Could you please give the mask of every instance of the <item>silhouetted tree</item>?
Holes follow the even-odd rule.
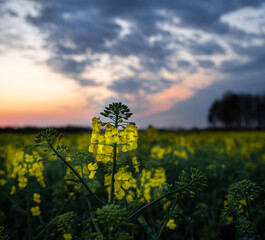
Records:
[[[216,126],[216,125],[220,118],[220,110],[221,112],[220,102],[219,100],[215,100],[210,109],[209,112],[208,118],[208,122],[212,124],[215,128]]]
[[[230,128],[243,128],[241,127],[250,128],[256,128],[265,129],[265,93],[261,95],[241,94],[237,94],[230,92],[228,92],[223,95],[221,100],[215,100],[211,106],[209,110],[208,121],[211,124],[215,127],[220,124],[225,127]]]

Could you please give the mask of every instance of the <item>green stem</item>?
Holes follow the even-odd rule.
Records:
[[[246,197],[247,209],[249,221],[252,223],[252,217],[250,207],[250,202],[247,194]]]
[[[116,171],[117,152],[117,143],[114,143],[113,152],[113,160],[112,169],[111,182],[110,197],[110,201],[108,202],[113,203],[114,201],[114,180],[115,182],[114,178]],[[116,113],[115,120],[115,128],[117,128],[118,124],[119,109],[118,108]]]
[[[128,211],[128,205],[127,198],[127,194],[125,189],[121,187],[123,190],[125,194],[124,199],[125,206]]]
[[[16,203],[8,194],[3,191],[1,191],[1,194],[5,196],[9,201],[13,203],[13,204],[17,209],[18,210],[22,213],[26,215],[27,215],[27,211],[25,210]]]
[[[70,200],[75,196],[73,195],[68,199],[66,200],[65,204],[61,207],[57,213],[54,218],[51,218],[48,224],[34,237],[34,240],[35,240],[39,239],[42,235],[48,228],[53,222],[53,219],[61,213],[66,206],[69,201],[70,203]]]
[[[46,140],[47,142],[50,147],[61,161],[63,161],[63,162],[67,167],[71,169],[71,170],[75,175],[81,182],[87,191],[91,194],[94,199],[98,201],[101,205],[105,205],[106,204],[93,193],[93,192],[82,178],[77,172],[60,154],[50,143],[46,138]]]
[[[168,219],[166,219],[163,224],[157,236],[158,239],[161,235],[168,221]],[[178,200],[179,199],[176,199],[171,208],[169,212],[169,217],[171,215],[177,204]]]
[[[114,143],[113,154],[113,160],[112,169],[111,182],[110,197],[110,203],[113,203],[114,201],[114,180],[115,182],[114,178],[116,171],[116,159],[117,147],[117,143]]]
[[[109,238],[107,239],[112,240],[112,234],[113,236],[112,231],[109,230],[108,234],[109,232],[108,237]],[[111,224],[109,222],[108,227],[110,230],[111,228]]]
[[[26,192],[27,196],[27,198],[26,202],[27,200],[26,206],[27,204],[27,222],[28,228],[29,240],[30,240],[34,239],[32,237],[32,225],[31,218],[30,203],[30,198],[29,185],[29,181],[28,183]]]
[[[92,205],[90,200],[88,196],[86,198],[87,203],[90,213],[91,218],[94,226],[98,234],[100,235],[101,233],[98,223],[95,220],[96,218],[94,213],[92,209]],[[83,163],[81,163],[80,169],[81,167],[81,172],[82,178],[84,178],[83,173]],[[88,193],[86,188],[84,188],[85,194],[86,196],[87,194]]]
[[[144,206],[140,208],[130,215],[124,220],[117,225],[116,227],[117,227],[133,218],[134,217],[139,214],[144,210],[150,207],[161,200],[170,196],[173,194],[177,193],[183,190],[196,182],[198,180],[196,180],[191,182],[185,186],[178,189],[173,190],[170,192],[166,193],[158,198],[153,200],[154,201],[152,201]]]

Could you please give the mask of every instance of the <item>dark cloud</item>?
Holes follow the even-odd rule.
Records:
[[[157,43],[153,45],[150,45],[145,37],[138,33],[139,34],[135,33],[128,35],[123,39],[117,42],[110,50],[111,53],[119,55],[125,57],[125,56],[134,55],[141,57],[147,57],[156,60],[164,59],[166,56],[170,55],[170,51],[161,47],[160,44]]]
[[[226,73],[241,74],[245,74],[250,72],[264,70],[265,56],[261,59],[257,59],[251,60],[245,63],[241,63],[241,62],[237,60],[225,61],[221,64],[221,70]],[[264,77],[265,75],[265,70],[264,72]]]
[[[265,45],[263,44],[264,45],[253,46],[249,46],[243,47],[238,44],[231,44],[231,46],[235,52],[236,53],[242,56],[246,56],[252,58],[264,58],[265,53],[264,48],[265,50]]]
[[[220,69],[223,72],[231,74],[246,74],[254,72],[263,72],[264,76],[265,76],[265,70],[264,66],[265,60],[265,55],[264,48],[265,50],[265,45],[260,45],[262,46],[252,46],[246,47],[234,46],[234,51],[242,56],[247,56],[249,60],[243,62],[237,59],[222,62]],[[265,81],[265,77],[264,78]]]
[[[72,76],[72,78],[76,80],[81,86],[98,86],[103,84],[99,83],[98,83],[92,79],[90,79],[79,77]]]
[[[191,73],[195,73],[197,72],[197,68],[190,62],[185,60],[181,60],[177,61],[178,66],[177,70],[179,71],[183,71],[187,72],[191,74]],[[173,69],[170,70],[174,71]],[[176,69],[175,70],[176,72]]]
[[[210,40],[204,43],[197,43],[197,42],[192,40],[191,42],[190,40],[189,46],[191,53],[195,55],[208,55],[221,54],[225,54],[226,51],[225,50],[222,46],[215,41],[214,40]]]
[[[263,2],[258,0],[248,1],[243,0],[221,1],[207,1],[201,0],[183,1],[172,1],[168,0],[162,1],[157,0],[131,1],[115,0],[111,2],[107,0],[98,1],[94,0],[88,1],[82,0],[74,2],[70,0],[59,1],[43,0],[34,0],[43,6],[38,16],[27,16],[27,21],[47,33],[47,44],[53,52],[55,59],[59,55],[83,54],[89,49],[92,54],[97,53],[107,53],[124,57],[131,55],[135,55],[139,57],[144,67],[152,69],[165,65],[164,59],[173,53],[166,48],[166,40],[169,33],[161,30],[157,26],[157,21],[170,20],[172,14],[181,19],[180,26],[193,27],[204,31],[222,33],[230,33],[234,31],[226,23],[220,22],[220,17],[225,14],[245,6],[257,7]],[[189,41],[188,47],[193,55],[202,55],[225,54],[224,48],[212,40],[203,44],[199,44],[194,41]],[[114,20],[118,18],[129,21],[133,27],[132,32],[123,39],[119,39],[119,34],[122,30],[120,26]],[[158,41],[154,44],[149,43],[148,38],[157,34],[163,34],[163,41]],[[159,14],[160,9],[171,14]],[[62,64],[67,63],[63,61]]]
[[[119,25],[114,22],[104,18],[97,11],[91,10],[86,10],[86,9],[79,13],[74,11],[69,13],[65,8],[47,7],[42,9],[39,16],[27,16],[27,21],[38,27],[46,33],[48,33],[47,42],[54,51],[58,54],[84,54],[88,48],[93,53],[101,53],[107,51],[106,42],[114,40],[118,37],[118,34],[121,29]]]
[[[200,67],[205,68],[213,68],[215,65],[216,64],[212,61],[208,60],[198,60],[198,63]]]
[[[7,9],[6,12],[7,14],[13,17],[17,17],[18,15],[16,11],[15,13],[15,11],[11,9]]]
[[[187,61],[183,60],[180,60],[177,62],[179,67],[182,68],[187,68],[191,66],[191,63]]]
[[[48,60],[48,65],[49,65],[56,71],[68,74],[74,73],[72,74],[78,74],[83,72],[86,66],[86,61],[76,61],[72,59],[66,58],[58,57],[56,58],[52,58]]]
[[[123,79],[115,81],[108,86],[109,89],[114,91],[120,94],[127,94],[125,93],[134,94],[138,94],[141,90],[147,94],[153,93],[152,94],[162,91],[171,86],[172,86],[173,82],[165,79],[153,80],[147,80],[139,78],[125,78],[127,79]]]
[[[87,79],[82,77],[80,77],[80,74],[85,71],[84,70],[89,62],[90,61],[78,61],[68,58],[56,57],[58,58],[50,58],[47,63],[54,71],[59,72],[60,72],[73,79],[77,81],[82,86],[92,86],[101,85],[95,81],[91,79]]]
[[[106,7],[103,3],[99,6],[97,2],[92,2],[80,1],[72,7],[71,2],[67,1],[63,5],[61,2],[53,3],[43,3],[43,7],[38,16],[27,16],[27,21],[45,32],[47,36],[47,47],[52,51],[53,56],[47,63],[52,66],[55,61],[55,69],[64,73],[81,74],[85,67],[81,62],[79,67],[75,61],[70,62],[69,58],[75,54],[84,54],[89,50],[90,54],[107,53],[116,56],[126,57],[132,55],[139,56],[142,65],[146,68],[157,68],[158,65],[163,66],[162,62],[170,52],[157,44],[150,45],[148,41],[148,36],[154,34],[158,31],[155,25],[155,14],[159,20],[159,15],[144,9],[140,10],[135,6],[136,11],[134,17],[136,26],[132,33],[120,40],[119,35],[122,30],[121,26],[116,23],[116,18],[122,17],[123,14],[129,14],[134,7],[129,8],[128,4],[121,3],[117,4],[117,9],[113,10]],[[69,55],[68,59],[62,58],[65,55]],[[132,19],[133,16],[128,16],[128,19]],[[109,1],[104,4],[108,5]],[[139,3],[142,7],[144,5]]]
[[[166,42],[169,38],[169,33],[160,29],[157,25],[158,21],[170,20],[174,16],[180,19],[179,26],[184,26],[196,28],[207,32],[226,33],[236,32],[226,24],[220,21],[221,16],[225,14],[245,6],[257,7],[263,2],[259,0],[231,0],[221,1],[215,0],[211,1],[199,0],[183,1],[185,0],[175,1],[167,0],[163,1],[157,0],[132,1],[116,0],[111,1],[107,0],[98,1],[94,0],[89,1],[83,0],[78,1],[64,0],[53,1],[51,0],[34,0],[41,6],[41,10],[37,16],[28,15],[26,19],[30,23],[37,27],[47,35],[46,45],[51,51],[53,55],[49,62],[56,60],[57,70],[65,72],[81,73],[83,68],[82,62],[80,68],[60,56],[67,55],[70,57],[74,54],[85,54],[88,49],[91,54],[106,53],[126,57],[132,55],[138,56],[144,68],[151,70],[158,69],[162,67],[166,67],[166,57],[170,56],[174,53],[166,47],[170,42]],[[191,53],[195,55],[204,55],[225,54],[225,49],[213,40],[202,44],[195,41],[188,41],[188,47]],[[123,38],[119,38],[122,28],[116,21],[116,19],[122,19],[128,21],[132,26],[131,32]],[[163,36],[163,40],[159,40],[152,44],[149,41],[149,37],[159,34]],[[182,41],[177,44],[186,45]],[[162,9],[165,14],[161,14]],[[61,59],[61,64],[57,63]]]

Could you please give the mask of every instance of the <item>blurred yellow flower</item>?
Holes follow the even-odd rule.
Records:
[[[63,236],[65,240],[71,240],[72,239],[72,235],[69,233],[64,233]]]
[[[37,203],[40,203],[41,202],[40,198],[40,194],[36,193],[34,193],[33,196],[33,201]]]
[[[39,206],[34,206],[36,207],[32,207],[31,210],[33,216],[39,216],[41,213]]]
[[[174,219],[170,219],[167,224],[166,226],[170,229],[173,230],[177,227],[176,226]]]
[[[89,178],[92,179],[94,178],[94,174],[95,175],[98,168],[98,167],[97,163],[91,164],[93,163],[89,163],[88,165],[88,169],[90,172]]]

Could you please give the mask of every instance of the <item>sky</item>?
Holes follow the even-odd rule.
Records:
[[[187,128],[207,126],[207,115],[212,102],[228,91],[257,94],[265,92],[265,0],[259,0],[127,0],[7,0],[0,0],[0,127],[13,126],[19,127],[26,126],[90,126],[92,117],[98,116],[105,106],[113,102],[122,102],[128,105],[133,113],[132,119],[141,129],[151,125],[161,128],[183,127]]]

